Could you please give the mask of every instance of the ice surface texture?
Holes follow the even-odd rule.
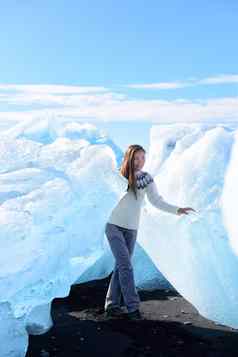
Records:
[[[73,283],[107,251],[104,236],[104,225],[112,206],[116,202],[119,190],[126,188],[127,180],[119,176],[116,168],[123,158],[123,152],[111,140],[90,124],[68,123],[57,124],[48,120],[25,123],[2,133],[0,144],[1,148],[0,155],[1,170],[0,177],[0,238],[1,242],[0,269],[0,313],[1,317],[0,340],[0,357],[24,356],[27,349],[27,333],[38,334],[46,332],[52,325],[50,310],[52,298],[67,296]]]
[[[0,357],[25,356],[29,334],[42,334],[52,327],[50,311],[52,298],[68,296],[72,283],[107,277],[113,268],[114,260],[104,233],[105,224],[113,206],[127,187],[127,180],[118,173],[123,154],[119,147],[93,125],[71,122],[62,122],[45,119],[21,124],[2,134],[0,142],[0,226],[1,253],[0,258]],[[152,126],[150,148],[144,169],[149,171],[153,176],[160,194],[169,202],[183,207],[190,206],[199,211],[198,215],[176,216],[154,208],[147,200],[142,208],[138,239],[133,258],[136,286],[156,287],[158,281],[164,281],[160,271],[178,291],[206,317],[234,327],[238,327],[238,285],[237,281],[238,263],[238,253],[236,215],[236,193],[238,149],[236,131],[222,126],[188,125]]]
[[[138,240],[155,264],[170,282],[186,299],[192,303],[203,316],[226,325],[238,328],[238,284],[237,275],[238,271],[237,216],[236,204],[237,200],[237,168],[238,150],[236,129],[231,131],[229,127],[202,125],[169,125],[164,127],[154,126],[151,131],[151,143],[147,168],[151,169],[160,192],[168,201],[183,207],[192,207],[199,213],[180,216],[168,215],[151,207],[142,213],[140,230]]]

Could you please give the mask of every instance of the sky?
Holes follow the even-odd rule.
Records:
[[[84,121],[94,121],[109,122],[113,121],[152,122],[164,123],[171,122],[213,121],[238,121],[238,48],[237,44],[238,26],[238,0],[183,1],[173,0],[128,1],[120,0],[120,2],[105,0],[87,2],[70,0],[15,1],[1,2],[0,23],[0,66],[1,70],[0,83],[0,118],[1,124],[47,115],[67,117]]]

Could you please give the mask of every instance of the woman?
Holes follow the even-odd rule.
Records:
[[[145,161],[145,150],[142,146],[134,144],[129,146],[124,156],[120,171],[123,176],[127,178],[128,182],[127,190],[114,209],[113,209],[105,227],[105,232],[115,259],[115,265],[106,296],[104,308],[107,316],[118,316],[124,312],[120,306],[121,298],[121,293],[128,312],[126,316],[130,319],[140,319],[141,315],[139,309],[140,299],[135,286],[133,270],[131,259],[135,244],[137,235],[142,202],[146,193],[149,200],[154,206],[160,209],[177,215],[188,214],[188,210],[196,211],[192,208],[188,207],[182,208],[168,203],[164,201],[163,197],[158,194],[157,187],[151,175],[147,171],[142,171]]]

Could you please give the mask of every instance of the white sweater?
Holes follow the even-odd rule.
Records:
[[[158,192],[157,187],[152,177],[149,173],[141,170],[137,176],[139,179],[142,178],[142,181],[137,181],[137,185],[136,189],[137,195],[137,200],[134,193],[131,188],[127,191],[123,193],[119,200],[119,201],[113,209],[109,217],[108,222],[128,229],[138,229],[139,225],[140,216],[142,203],[144,199],[145,194],[147,195],[148,199],[152,205],[161,210],[174,214],[179,215],[177,211],[180,207],[167,203],[163,198]],[[140,183],[143,182],[142,187],[141,187]]]

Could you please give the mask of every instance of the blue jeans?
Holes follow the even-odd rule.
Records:
[[[115,264],[113,272],[111,278],[106,296],[104,308],[105,310],[109,304],[115,306],[120,306],[121,302],[121,295],[123,295],[123,298],[128,311],[129,312],[134,311],[139,308],[140,300],[139,295],[136,289],[135,285],[133,269],[131,262],[131,257],[134,250],[137,234],[137,230],[133,229],[129,229],[112,224],[107,221],[105,229],[105,233],[109,242],[111,249],[115,259]]]

